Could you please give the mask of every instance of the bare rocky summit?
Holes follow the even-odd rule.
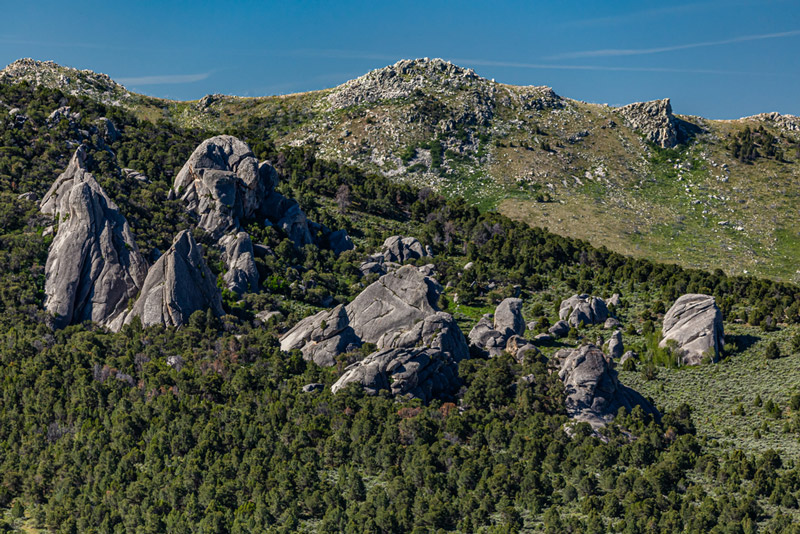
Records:
[[[618,108],[618,112],[623,116],[630,127],[644,134],[647,139],[663,148],[671,148],[678,144],[678,128],[676,124],[676,119],[672,112],[671,104],[669,99],[662,99],[646,102],[637,102]]]
[[[712,296],[700,294],[687,294],[678,298],[674,304],[664,316],[662,332],[663,338],[659,346],[666,347],[672,340],[676,345],[676,349],[680,355],[685,365],[696,365],[700,363],[707,357],[714,361],[718,360],[720,351],[724,344],[723,317]]]
[[[40,208],[43,213],[54,217],[58,230],[49,251],[45,269],[45,309],[54,316],[54,326],[61,327],[86,320],[103,323],[124,309],[129,299],[136,295],[144,282],[147,266],[139,251],[126,220],[86,168],[85,161],[86,155],[84,147],[79,147],[72,157],[66,170],[55,181],[41,202]]]

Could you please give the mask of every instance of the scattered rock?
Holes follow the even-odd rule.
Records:
[[[608,344],[608,355],[611,359],[616,360],[620,359],[624,352],[624,347],[622,337],[622,331],[616,330],[609,339]]]
[[[280,319],[282,316],[281,312],[277,311],[263,310],[265,311],[258,312],[255,316],[256,320],[263,324],[267,324],[271,320],[274,318]]]
[[[564,337],[568,335],[570,330],[570,324],[563,320],[559,320],[561,321],[556,322],[553,326],[549,328],[548,332],[556,338]]]
[[[139,252],[127,221],[86,168],[85,163],[86,155],[84,147],[76,150],[66,170],[55,181],[40,204],[40,210],[58,220],[58,230],[49,251],[45,269],[45,309],[54,316],[53,324],[58,329],[74,322],[91,320],[101,324],[124,309],[128,301],[138,293],[145,279],[147,265]]]
[[[568,415],[576,421],[589,423],[595,428],[602,427],[613,419],[621,406],[630,412],[635,406],[640,406],[647,413],[659,418],[659,412],[637,392],[619,383],[617,373],[613,367],[613,362],[604,355],[600,349],[593,345],[584,345],[577,349],[567,349],[560,351],[562,359],[558,377],[564,382],[566,397],[565,403]]]
[[[324,388],[324,384],[318,383],[309,383],[311,384],[307,384],[302,387],[302,391],[305,393],[310,393],[320,391]]]
[[[532,342],[535,345],[549,345],[553,343],[555,339],[551,334],[542,333],[533,337]]]
[[[674,341],[677,345],[676,349],[680,355],[684,365],[696,365],[702,362],[704,357],[709,356],[715,363],[719,358],[719,353],[724,343],[723,317],[712,296],[700,294],[687,294],[678,298],[674,304],[665,315],[663,322],[661,347],[666,347],[670,340]]]
[[[638,361],[639,357],[638,353],[629,350],[623,354],[619,361],[620,365],[624,364],[627,360],[632,359]]]
[[[109,327],[115,332],[138,316],[144,327],[159,324],[167,326],[183,326],[195,311],[209,309],[217,316],[221,316],[223,312],[220,292],[216,285],[216,279],[206,265],[199,247],[189,231],[184,230],[177,235],[172,245],[149,270],[139,296],[129,311],[124,311],[109,322]]]
[[[179,371],[183,368],[184,364],[184,359],[179,355],[171,355],[166,357],[166,361],[167,365],[173,368],[177,371]]]
[[[576,327],[582,323],[586,325],[604,323],[608,317],[608,310],[605,303],[601,298],[584,294],[580,295],[575,295],[561,302],[559,313],[559,319],[568,321],[569,325]]]
[[[142,173],[132,169],[127,168],[123,168],[121,171],[123,175],[126,179],[133,180],[143,183],[147,184],[151,183],[148,177]]]

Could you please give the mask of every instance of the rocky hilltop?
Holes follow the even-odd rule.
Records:
[[[0,73],[2,83],[30,82],[127,108],[146,121],[158,117],[179,126],[226,132],[250,124],[262,124],[266,137],[278,147],[307,147],[318,157],[350,165],[395,180],[433,188],[483,208],[495,208],[507,216],[625,253],[704,269],[724,265],[727,272],[754,273],[784,280],[800,281],[795,264],[800,258],[785,235],[800,224],[800,215],[782,201],[800,192],[798,159],[800,123],[796,117],[768,112],[736,120],[717,121],[675,113],[680,104],[664,98],[617,107],[588,103],[560,96],[546,86],[511,86],[481,77],[477,72],[439,59],[402,60],[330,89],[280,97],[245,98],[211,94],[197,102],[169,102],[131,93],[105,76],[32,60],[15,61]],[[19,110],[7,108],[8,118],[20,127],[27,119]],[[781,222],[778,228],[771,217],[778,215]],[[301,220],[296,231],[303,235]]]

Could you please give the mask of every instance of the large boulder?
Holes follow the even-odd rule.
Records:
[[[379,348],[388,347],[390,341],[400,332],[410,330],[415,324],[439,310],[437,304],[442,288],[433,278],[423,275],[415,266],[407,265],[382,277],[377,281],[371,284],[346,307],[351,326],[358,336],[365,342],[376,344]]]
[[[560,320],[566,320],[571,326],[576,327],[582,323],[585,325],[604,323],[609,315],[608,309],[602,298],[581,294],[583,295],[575,295],[561,302],[559,310],[559,316]]]
[[[394,396],[406,396],[421,399],[424,403],[436,398],[447,398],[453,395],[461,385],[457,373],[457,365],[448,353],[433,348],[391,348],[372,353],[364,359],[347,367],[344,373],[331,388],[334,394],[351,383],[359,383],[368,394],[376,394],[381,390],[387,390]]]
[[[117,331],[125,324],[129,324],[135,316],[139,318],[143,326],[161,324],[167,326],[183,326],[195,311],[210,309],[216,316],[221,316],[223,312],[220,292],[216,285],[216,279],[205,263],[201,250],[189,231],[184,230],[177,235],[172,245],[149,270],[139,296],[129,311],[124,311],[109,323],[110,329]]]
[[[611,421],[622,406],[630,412],[635,406],[639,406],[647,413],[659,417],[658,411],[643,397],[637,392],[619,383],[613,363],[598,347],[590,344],[576,349],[564,349],[555,356],[560,360],[559,377],[565,385],[565,402],[567,413],[574,420],[591,424],[595,428],[601,427]]]
[[[219,240],[223,253],[223,260],[229,268],[222,277],[228,289],[240,295],[248,291],[257,291],[259,283],[259,277],[255,261],[254,249],[249,235],[245,232],[230,233]]]
[[[669,98],[645,102],[638,102],[621,107],[617,110],[624,118],[630,127],[640,132],[650,141],[663,148],[672,148],[678,144],[679,131],[676,118],[673,114]]]
[[[506,298],[496,307],[494,315],[494,328],[508,336],[515,335],[521,336],[525,333],[526,325],[522,313],[522,299],[516,298]]]
[[[609,339],[608,344],[608,356],[614,360],[619,360],[625,352],[624,347],[622,336],[622,332],[616,329]]]
[[[58,328],[88,319],[101,324],[125,308],[128,301],[138,293],[145,279],[148,265],[140,254],[126,219],[87,170],[85,149],[81,147],[76,150],[66,170],[55,181],[41,202],[40,208],[43,213],[53,216],[58,221],[58,230],[49,251],[45,269],[45,308],[54,316],[53,325]]]
[[[325,310],[312,316],[307,317],[299,322],[281,337],[281,349],[285,351],[300,349],[305,359],[326,367],[335,365],[337,356],[361,346],[362,343],[349,324],[349,319],[344,305],[340,305],[330,310]]]
[[[718,360],[720,350],[724,344],[723,317],[712,296],[701,294],[687,294],[678,298],[674,304],[665,315],[663,322],[661,347],[666,347],[671,340],[676,344],[676,348],[682,359],[684,365],[697,365],[707,356],[714,361]]]
[[[570,330],[570,324],[563,320],[558,320],[553,326],[548,329],[548,332],[555,337],[558,338],[564,337],[568,335]]]

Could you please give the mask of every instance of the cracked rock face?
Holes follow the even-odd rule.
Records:
[[[102,323],[125,308],[128,300],[136,295],[144,282],[147,266],[138,249],[126,220],[85,167],[85,148],[80,147],[76,151],[64,173],[59,176],[41,202],[40,211],[59,220],[58,231],[49,251],[45,269],[45,307],[54,317],[54,327],[60,328],[72,323],[88,320]]]
[[[454,394],[460,384],[457,378],[457,363],[470,355],[467,344],[456,322],[450,314],[438,311],[436,304],[441,288],[433,279],[420,272],[416,267],[409,265],[384,276],[369,286],[347,306],[341,305],[302,320],[281,337],[281,349],[285,351],[299,349],[305,358],[324,366],[334,366],[338,355],[351,351],[365,343],[374,343],[379,350],[366,358],[349,366],[333,388],[334,393],[350,382],[360,382],[370,394],[385,388],[395,395],[411,395],[427,401],[434,396]]]
[[[198,146],[175,178],[173,189],[187,205],[188,209],[199,216],[199,226],[217,237],[228,231],[238,229],[240,218],[253,218],[267,196],[272,192],[276,184],[277,175],[269,163],[259,163],[246,143],[232,136],[220,135],[206,140]]]
[[[334,394],[351,383],[360,383],[368,394],[376,394],[381,390],[388,390],[394,396],[410,396],[428,402],[434,398],[446,397],[453,394],[460,385],[456,366],[451,356],[439,350],[428,348],[398,348],[382,350],[371,354],[361,361],[347,367],[344,373],[331,389]]]
[[[582,322],[584,325],[604,323],[609,315],[608,309],[602,298],[581,294],[583,295],[575,295],[561,302],[559,310],[559,316],[560,320],[567,321],[569,325],[576,327]]]
[[[678,130],[669,99],[663,99],[646,102],[634,103],[618,108],[618,112],[623,116],[630,127],[644,134],[647,139],[663,148],[670,148],[678,145]]]
[[[613,362],[597,347],[591,344],[575,349],[562,349],[553,358],[561,360],[559,374],[559,378],[564,382],[566,397],[565,402],[568,415],[576,421],[589,423],[595,428],[602,427],[613,419],[621,406],[630,412],[635,406],[640,406],[647,413],[658,417],[658,411],[643,397],[637,392],[619,383]]]
[[[677,344],[677,349],[685,365],[698,365],[707,354],[713,361],[717,361],[719,357],[719,352],[724,343],[723,317],[712,296],[700,294],[687,294],[678,298],[673,306],[669,309],[664,318],[662,332],[663,338],[659,346],[666,347],[670,339]]]
[[[257,291],[259,282],[259,277],[255,261],[253,246],[249,235],[245,232],[225,235],[219,242],[223,250],[223,259],[228,267],[228,271],[223,275],[223,279],[230,290],[240,295],[248,291]]]
[[[214,275],[206,265],[199,247],[189,231],[184,230],[177,235],[172,245],[149,270],[140,294],[130,311],[125,311],[113,320],[108,327],[117,332],[125,324],[129,324],[135,317],[139,317],[143,326],[162,324],[166,326],[183,326],[194,311],[211,309],[215,315],[221,316],[223,311],[220,293]]]

